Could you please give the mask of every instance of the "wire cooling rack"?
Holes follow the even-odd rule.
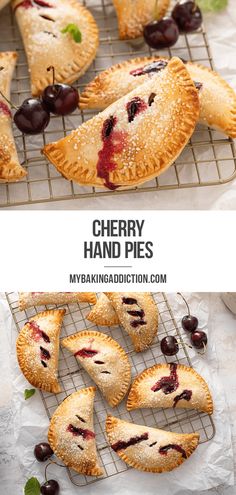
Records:
[[[213,420],[208,414],[190,410],[172,409],[148,409],[126,412],[126,399],[115,409],[110,408],[99,392],[96,392],[94,422],[98,449],[104,471],[103,479],[125,471],[128,467],[107,444],[104,427],[107,414],[111,413],[125,420],[136,423],[182,433],[198,432],[200,436],[200,443],[206,443],[214,437],[215,431]],[[57,306],[66,308],[61,338],[85,329],[94,330],[99,330],[112,336],[125,350],[128,354],[132,365],[132,377],[158,362],[174,362],[191,366],[191,362],[187,349],[184,344],[182,331],[178,327],[172,312],[167,296],[163,293],[156,293],[152,295],[159,309],[159,325],[158,334],[159,340],[167,335],[176,335],[183,345],[175,359],[165,358],[162,353],[157,339],[147,351],[140,353],[134,352],[128,336],[120,327],[98,327],[86,320],[86,316],[91,308],[87,303],[64,306]],[[59,362],[59,378],[63,392],[57,395],[41,392],[42,399],[49,419],[63,399],[80,388],[95,385],[84,370],[80,368],[74,356],[65,349],[61,347]],[[19,310],[17,293],[6,293],[7,298],[18,332],[27,320],[38,312],[56,306],[46,306],[34,307],[23,311]],[[68,468],[69,477],[74,485],[85,486],[101,479],[77,474]]]
[[[173,166],[161,176],[141,186],[124,191],[117,190],[113,192],[90,187],[83,187],[62,177],[56,170],[40,153],[43,146],[47,143],[60,139],[68,134],[86,120],[95,115],[90,109],[81,113],[78,109],[72,116],[66,118],[52,117],[50,124],[42,135],[34,137],[23,135],[14,127],[14,133],[20,160],[29,173],[22,182],[11,184],[0,184],[0,206],[5,207],[13,205],[21,205],[82,198],[92,198],[98,196],[136,193],[140,192],[155,191],[222,184],[229,182],[236,176],[236,152],[233,140],[228,139],[218,132],[199,125],[188,145]],[[90,9],[94,16],[100,29],[100,46],[96,59],[87,72],[77,85],[80,90],[100,72],[115,63],[134,57],[151,55],[155,53],[145,44],[135,46],[119,40],[117,28],[117,20],[111,0],[85,0],[81,2]],[[12,100],[17,105],[30,95],[30,86],[25,55],[19,32],[11,10],[9,6],[0,13],[0,50],[15,50],[20,54],[12,87]],[[212,60],[204,27],[193,34],[181,35],[176,45],[170,50],[161,50],[162,56],[177,56],[200,63],[212,68]]]

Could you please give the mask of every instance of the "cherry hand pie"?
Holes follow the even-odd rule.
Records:
[[[31,90],[33,95],[39,95],[47,85],[52,83],[52,78],[51,73],[46,70],[50,65],[55,68],[56,81],[59,83],[71,83],[83,75],[95,57],[99,41],[98,34],[98,29],[92,14],[76,0],[13,0],[12,4],[22,36],[27,57],[31,79]],[[81,33],[81,42],[72,34],[75,30]]]
[[[199,102],[198,93],[182,61],[177,58],[173,58],[162,72],[114,103],[104,111],[82,125],[68,136],[59,141],[45,146],[43,152],[64,177],[84,185],[104,187],[114,190],[120,187],[127,187],[143,183],[154,178],[166,170],[179,155],[187,143],[193,132],[199,116]]]
[[[49,442],[52,449],[59,459],[63,461],[65,465],[73,469],[79,473],[91,476],[98,476],[104,474],[99,465],[96,447],[93,419],[93,410],[95,391],[94,386],[77,391],[65,399],[56,410],[51,419],[48,435]]]
[[[109,415],[106,422],[106,430],[110,446],[124,462],[133,467],[142,471],[160,473],[173,470],[183,463],[194,451],[197,448],[199,440],[199,434],[195,433],[189,434],[181,434],[173,432],[169,432],[162,430],[141,425],[129,423]]]
[[[109,300],[103,292],[90,312],[86,317],[86,319],[95,324],[98,326],[116,326],[120,324],[118,316]]]
[[[146,24],[147,24],[156,18],[160,18],[164,16],[169,6],[170,0],[136,0],[134,3],[134,0],[113,0],[113,2],[117,12],[120,36],[121,39],[134,39],[143,36],[143,30]]]
[[[172,363],[170,364],[159,364],[147,369],[137,376],[132,385],[127,402],[127,409],[131,410],[139,408],[171,408],[183,408],[196,409],[211,414],[213,413],[213,401],[208,387],[204,379],[192,368],[182,365]]]
[[[92,109],[104,109],[118,99],[122,97],[162,71],[169,62],[169,58],[157,57],[132,59],[116,65],[101,73],[92,81],[86,87],[80,98],[80,105],[81,109],[91,108]],[[202,65],[186,62],[186,68],[199,89],[200,109],[200,122],[214,128],[218,129],[227,135],[232,137],[236,137],[236,95],[234,91],[217,73]]]
[[[152,343],[158,331],[158,312],[157,307],[150,293],[140,292],[111,292],[106,294],[112,304],[117,314],[121,324],[130,336],[136,352],[142,351],[148,348]]]
[[[95,304],[97,300],[95,293],[91,292],[30,292],[19,292],[19,305],[20,311],[30,307],[35,306],[55,304],[55,305],[68,304],[83,302],[87,302],[91,304]]]
[[[58,380],[58,366],[59,344],[59,338],[63,317],[66,311],[63,309],[59,310],[50,310],[39,313],[30,319],[24,326],[17,339],[16,347],[18,362],[22,372],[27,380],[34,386],[48,392],[59,393],[61,390]]]
[[[120,403],[125,396],[130,385],[131,377],[131,369],[127,354],[117,342],[105,334],[94,331],[82,331],[63,340],[62,345],[72,352],[79,362],[88,373],[97,385],[109,404],[113,407]]]
[[[11,111],[9,105],[4,98],[0,94],[0,182],[13,182],[22,179],[26,174],[24,168],[20,165],[12,132],[12,122]],[[10,97],[10,86],[17,58],[17,54],[14,52],[0,52],[0,65],[2,68],[0,71],[0,90],[8,100]]]

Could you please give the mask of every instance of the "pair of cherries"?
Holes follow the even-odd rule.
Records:
[[[33,135],[42,133],[49,123],[51,113],[55,115],[65,116],[70,114],[77,108],[79,101],[79,94],[76,88],[66,84],[59,84],[55,83],[55,70],[52,66],[47,69],[49,71],[53,71],[53,84],[47,86],[44,90],[41,98],[32,98],[26,99],[16,111],[13,118],[16,125],[20,131],[26,134]]]
[[[36,459],[40,462],[44,462],[50,459],[54,453],[49,444],[45,442],[36,445],[34,449],[34,455]],[[58,495],[60,490],[60,487],[57,481],[52,479],[53,480],[46,480],[45,483],[41,485],[40,490],[41,494],[44,495]],[[47,467],[46,466],[45,473],[45,478],[46,476],[46,471]]]
[[[205,349],[208,341],[206,333],[204,331],[198,330],[198,321],[197,317],[190,314],[190,309],[188,304],[186,300],[182,294],[178,293],[184,301],[186,305],[188,310],[188,314],[183,317],[181,322],[182,324],[182,328],[186,331],[190,333],[190,338],[192,346],[199,350]],[[162,353],[167,356],[171,356],[176,355],[179,351],[179,344],[177,340],[174,336],[167,336],[162,339],[160,344]]]
[[[157,49],[166,48],[172,46],[177,42],[180,33],[189,33],[198,29],[202,23],[202,15],[201,11],[197,5],[195,0],[179,0],[172,11],[171,16],[158,20],[153,21],[146,25],[144,29],[144,36],[145,40],[150,47]],[[158,5],[158,0],[157,1],[157,7]]]

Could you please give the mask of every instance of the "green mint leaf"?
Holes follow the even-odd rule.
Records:
[[[36,390],[34,389],[25,389],[24,393],[24,397],[26,401],[27,400],[33,396],[35,394]]]
[[[31,477],[27,482],[24,488],[24,494],[27,495],[40,495],[40,484],[36,477]]]
[[[223,9],[227,6],[228,2],[228,0],[197,0],[197,3],[200,8],[204,11],[208,12],[213,11],[219,11]]]
[[[73,38],[76,43],[81,43],[82,41],[82,36],[81,32],[77,26],[78,25],[73,24],[69,24],[61,31],[64,35],[64,33],[69,33],[71,34]]]

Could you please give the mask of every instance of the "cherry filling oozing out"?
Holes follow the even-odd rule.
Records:
[[[143,309],[139,306],[138,302],[135,298],[127,297],[123,297],[122,300],[122,304],[131,305],[136,305],[141,309],[137,310],[127,310],[127,313],[132,316],[137,318],[136,320],[132,320],[130,323],[131,327],[133,328],[137,328],[140,326],[146,325],[146,321],[144,319],[145,313]]]
[[[190,390],[185,389],[182,393],[178,395],[174,398],[174,402],[173,407],[176,407],[177,403],[181,400],[183,400],[190,401],[192,396],[192,391]]]
[[[97,176],[102,179],[104,179],[104,184],[109,190],[114,190],[120,187],[112,183],[109,179],[109,174],[116,169],[116,163],[114,159],[114,155],[122,152],[124,148],[126,133],[124,132],[115,130],[118,120],[115,116],[111,116],[103,123],[101,139],[102,137],[103,146],[98,155],[99,158],[97,164]]]
[[[69,424],[67,428],[67,431],[71,433],[72,433],[73,436],[82,436],[84,440],[90,440],[95,438],[95,433],[90,430],[76,427],[71,424]]]
[[[26,9],[33,8],[35,5],[41,7],[52,8],[54,7],[47,2],[43,0],[23,0],[17,4],[14,9],[15,12],[18,9],[16,8],[22,7]]]
[[[129,447],[137,444],[143,441],[148,439],[148,433],[143,433],[143,434],[139,436],[131,437],[130,440],[127,441],[123,441],[121,440],[112,445],[111,444],[112,449],[116,452],[120,450],[123,450]]]
[[[170,375],[165,377],[163,377],[155,383],[151,389],[154,393],[160,390],[166,395],[167,395],[174,392],[178,388],[179,384],[177,372],[177,364],[171,362],[170,367]]]
[[[162,60],[156,60],[158,61],[153,61],[153,62],[142,67],[135,69],[130,72],[131,75],[135,77],[145,75],[145,74],[156,73],[162,70],[168,65],[168,61]]]
[[[44,347],[40,346],[41,359],[45,361],[45,360],[49,360],[51,357],[50,352],[46,349]]]
[[[169,450],[175,450],[180,453],[181,453],[183,458],[186,459],[187,457],[185,450],[180,446],[176,444],[169,444],[165,446],[159,448],[159,453],[162,455],[167,455]]]
[[[98,351],[94,350],[93,350],[90,348],[83,348],[79,350],[74,354],[75,358],[77,356],[84,358],[91,358],[98,354]]]
[[[41,339],[45,341],[43,342],[50,343],[50,339],[46,333],[40,329],[39,325],[33,320],[31,321],[29,321],[28,324],[30,326],[31,332],[31,336],[33,339],[33,340],[37,342],[41,340]]]
[[[126,107],[128,115],[128,121],[129,123],[133,122],[136,116],[142,112],[143,112],[148,108],[146,103],[142,99],[138,97],[134,97],[132,100],[127,103]]]
[[[6,103],[5,103],[1,101],[0,102],[0,115],[1,113],[7,116],[10,116],[11,118],[11,112],[9,108]]]

